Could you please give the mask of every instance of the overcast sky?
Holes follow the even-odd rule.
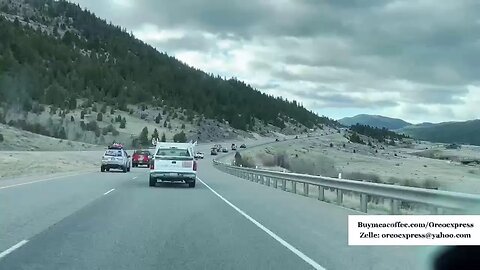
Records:
[[[142,40],[190,65],[208,72],[230,77],[234,76],[267,93],[301,101],[309,109],[336,119],[361,113],[378,114],[405,119],[412,122],[466,120],[480,117],[480,0],[462,0],[442,1],[438,0],[378,1],[346,0],[173,0],[73,0],[101,17],[126,28]]]

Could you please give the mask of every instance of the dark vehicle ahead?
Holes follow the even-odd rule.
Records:
[[[228,149],[226,148],[222,148],[222,152],[224,153],[228,153]]]
[[[217,155],[218,153],[216,149],[217,148],[212,148],[211,151],[211,155]]]
[[[246,146],[247,145],[244,144],[240,145],[240,148],[246,148]]]
[[[147,166],[148,167],[151,161],[151,159],[152,155],[151,155],[150,151],[146,150],[136,150],[133,155],[132,158],[132,165],[133,167],[137,167],[143,165]]]
[[[234,143],[233,145],[232,143],[231,148],[233,151],[237,150],[237,147]]]

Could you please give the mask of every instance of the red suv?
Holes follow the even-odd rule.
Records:
[[[137,167],[140,165],[145,165],[148,167],[150,163],[151,157],[152,159],[151,153],[147,150],[136,150],[133,155],[132,158],[132,165],[133,167]]]

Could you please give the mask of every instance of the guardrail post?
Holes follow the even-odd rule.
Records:
[[[274,188],[277,188],[278,187],[278,183],[276,178],[273,178],[273,184]]]
[[[285,191],[286,191],[286,180],[284,179],[282,179],[282,190]]]
[[[318,196],[318,200],[324,201],[325,200],[324,187],[320,186],[318,186],[319,191],[317,192],[319,192]]]
[[[367,194],[360,194],[360,208],[362,212],[367,213],[367,207],[368,199]]]
[[[435,215],[441,214],[440,208],[433,206],[431,208],[431,212],[434,216]]]
[[[337,194],[337,204],[342,204],[343,202],[343,191],[339,189],[338,188],[336,192]]]
[[[270,186],[270,177],[266,177],[265,179],[266,181],[266,185],[269,186]]]
[[[295,193],[296,195],[296,186],[297,182],[293,181],[291,181],[292,183],[292,193]]]
[[[400,201],[396,199],[391,199],[390,206],[391,206],[390,213],[394,215],[396,215],[400,213]]]
[[[302,184],[304,185],[303,188],[304,192],[304,196],[307,196],[308,198],[309,192],[309,184],[307,183]]]

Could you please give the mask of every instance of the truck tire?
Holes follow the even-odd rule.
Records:
[[[123,173],[126,173],[127,171],[127,166],[124,166],[122,169]]]
[[[129,173],[131,169],[130,165],[128,168],[127,166],[127,170]]]
[[[149,180],[149,186],[152,187],[156,185],[156,180],[154,178],[150,177]]]
[[[103,166],[101,166],[101,172],[105,172],[105,167]]]
[[[189,187],[190,188],[194,188],[196,183],[195,179],[194,181],[188,183]]]

